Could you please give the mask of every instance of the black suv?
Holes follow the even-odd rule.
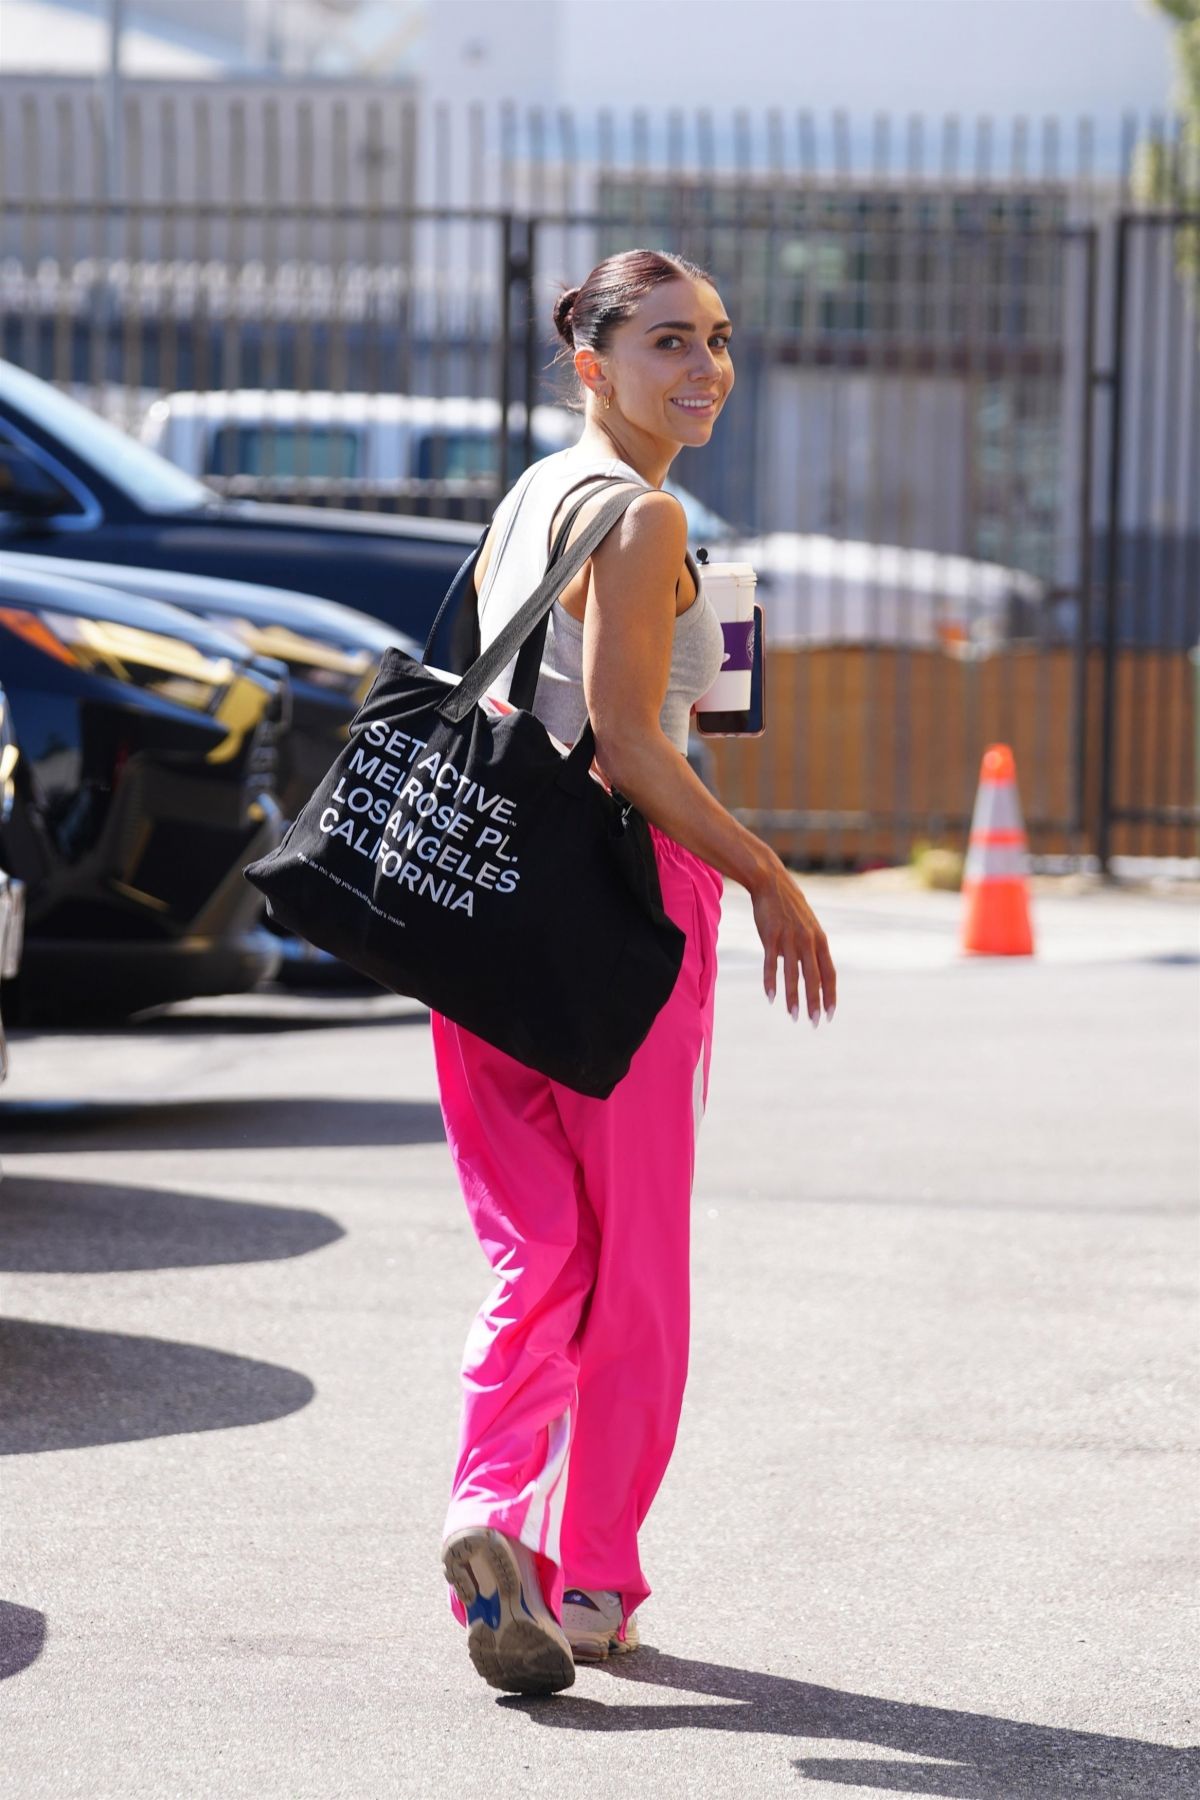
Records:
[[[194,995],[243,991],[277,970],[280,942],[262,927],[260,899],[242,878],[243,865],[278,844],[284,825],[276,794],[276,745],[290,702],[285,667],[174,607],[49,573],[20,572],[0,567],[0,666],[13,727],[4,756],[5,784],[13,790],[0,821],[0,866],[25,883],[26,921],[23,964],[10,998],[12,1023],[98,1022]]]

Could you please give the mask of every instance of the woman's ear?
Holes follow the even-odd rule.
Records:
[[[591,348],[581,348],[576,350],[574,357],[574,365],[576,372],[585,388],[595,392],[598,384],[602,384],[604,380],[604,373],[601,360]]]

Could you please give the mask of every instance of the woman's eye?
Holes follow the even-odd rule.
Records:
[[[661,349],[678,344],[684,341],[678,334],[668,334],[656,341],[656,347]],[[730,339],[726,334],[716,333],[709,341],[725,350],[729,348]]]

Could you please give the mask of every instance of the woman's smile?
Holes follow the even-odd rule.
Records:
[[[703,397],[696,396],[680,397],[671,397],[671,403],[686,412],[700,416],[707,416],[716,411],[719,402],[716,396],[710,395]]]

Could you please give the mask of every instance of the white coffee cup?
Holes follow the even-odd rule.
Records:
[[[756,577],[754,568],[747,563],[711,562],[701,567],[702,591],[711,603],[722,626],[725,648],[723,667],[708,692],[695,703],[697,712],[742,712],[750,709]]]

